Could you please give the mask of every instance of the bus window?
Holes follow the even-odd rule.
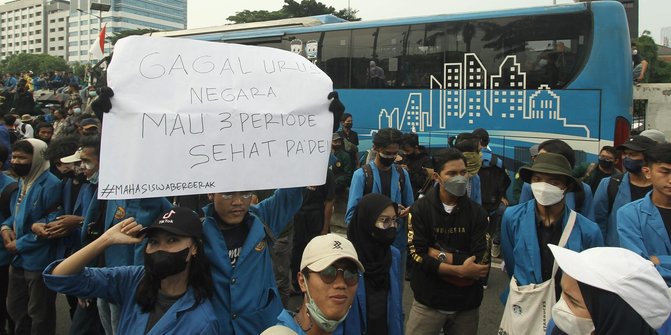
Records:
[[[400,86],[406,88],[429,88],[430,76],[433,75],[437,78],[441,78],[440,74],[443,72],[444,55],[446,48],[446,37],[445,26],[442,22],[432,24],[423,24],[411,26],[408,35],[406,53],[403,64],[403,73]]]
[[[351,88],[380,88],[384,83],[385,72],[379,65],[380,61],[376,59],[375,50],[375,45],[379,28],[371,29],[358,29],[352,31],[352,77]],[[369,67],[373,67],[373,76],[377,79],[369,86]]]
[[[332,31],[324,33],[323,42],[320,51],[320,60],[317,64],[323,71],[329,75],[332,80],[335,89],[350,87],[350,49],[351,31]]]
[[[376,65],[382,69],[384,74],[384,81],[379,84],[376,83],[375,70],[371,70],[371,66],[369,61],[368,68],[368,72],[367,83],[368,87],[379,88],[388,88],[400,86],[401,82],[400,76],[403,72],[403,59],[407,33],[408,33],[408,26],[394,26],[390,27],[381,27],[377,35],[377,40],[375,44],[375,56],[373,60],[376,61]]]

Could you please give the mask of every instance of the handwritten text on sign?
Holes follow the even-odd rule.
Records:
[[[115,93],[112,110],[104,118],[99,191],[99,197],[106,199],[123,199],[316,185],[324,183],[330,147],[332,116],[328,110],[327,94],[332,90],[331,80],[320,69],[303,57],[278,49],[196,41],[192,40],[135,36],[121,40],[116,44],[113,60],[108,71],[108,83]]]

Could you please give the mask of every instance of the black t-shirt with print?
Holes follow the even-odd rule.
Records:
[[[236,225],[230,225],[222,222],[218,216],[214,216],[221,230],[228,249],[229,257],[232,266],[235,267],[242,248],[249,232],[249,228],[253,219],[248,213],[241,223]]]

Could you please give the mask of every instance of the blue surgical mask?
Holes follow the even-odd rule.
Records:
[[[638,159],[632,159],[628,157],[624,157],[623,164],[626,170],[632,173],[639,173],[641,170],[644,164],[644,160]]]

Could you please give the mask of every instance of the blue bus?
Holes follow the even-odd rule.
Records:
[[[303,18],[157,33],[153,36],[169,36],[282,48],[305,56],[329,75],[354,121],[354,130],[359,133],[362,150],[370,146],[371,135],[378,129],[389,127],[418,134],[421,144],[431,148],[446,147],[450,136],[482,127],[490,132],[492,150],[506,159],[508,168],[516,170],[520,163],[529,160],[528,146],[553,138],[565,140],[576,150],[578,160],[594,159],[602,146],[622,143],[629,134],[632,102],[632,66],[629,34],[624,8],[617,1],[600,1],[564,5],[485,12],[353,22],[348,22],[329,15]]]

